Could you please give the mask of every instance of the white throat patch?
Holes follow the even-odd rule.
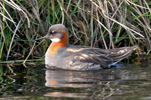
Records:
[[[50,40],[53,42],[60,42],[62,40],[58,38],[54,38]]]

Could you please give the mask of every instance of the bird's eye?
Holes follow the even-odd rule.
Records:
[[[56,33],[54,32],[56,31],[52,31],[52,34]]]

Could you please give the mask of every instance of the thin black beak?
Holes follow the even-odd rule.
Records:
[[[40,40],[45,39],[48,37],[46,36],[33,40],[33,42]]]

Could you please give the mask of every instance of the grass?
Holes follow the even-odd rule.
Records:
[[[47,30],[51,25],[59,23],[63,23],[69,30],[70,34],[69,33],[70,39],[70,44],[75,44],[89,46],[104,48],[106,49],[125,46],[136,45],[139,47],[139,52],[145,52],[150,53],[151,45],[151,26],[150,28],[151,22],[151,13],[150,4],[149,0],[111,0],[113,1],[107,0],[71,0],[67,1],[63,0],[28,0],[30,1],[24,0],[18,0],[14,1],[2,0],[0,3],[1,8],[0,13],[0,31],[0,59],[5,60],[16,59],[14,60],[20,59],[24,60],[40,57],[44,55],[49,44],[49,40],[43,40],[38,43],[34,43],[32,40],[43,36],[47,34]]]

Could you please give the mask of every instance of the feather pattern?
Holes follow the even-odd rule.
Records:
[[[94,66],[96,65],[105,68],[103,67],[108,67],[115,64],[128,56],[137,48],[136,46],[130,47],[117,48],[113,49],[107,49],[107,50],[96,48],[92,48],[77,46],[69,46],[67,50],[65,51],[69,52],[68,54],[72,53],[73,56],[71,56],[67,59],[71,61],[76,62],[77,65],[83,63],[92,64]],[[74,66],[75,66],[73,62],[72,64]]]

